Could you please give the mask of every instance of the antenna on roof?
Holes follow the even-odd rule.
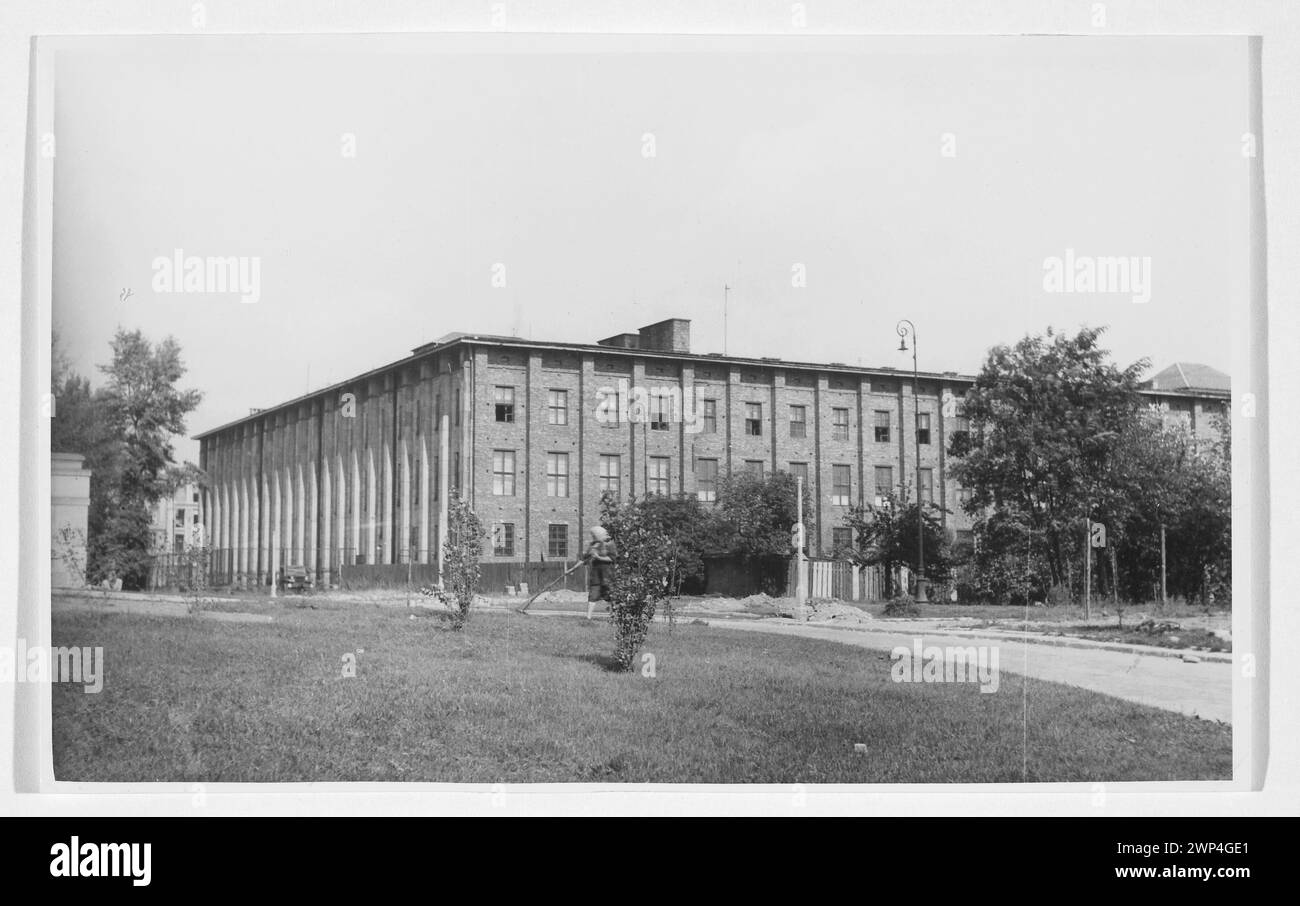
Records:
[[[723,354],[727,355],[727,333],[728,315],[729,285],[724,284],[724,347]]]

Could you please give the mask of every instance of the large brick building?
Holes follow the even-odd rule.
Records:
[[[712,500],[720,479],[741,469],[801,473],[812,495],[809,542],[811,553],[828,553],[844,539],[842,518],[849,506],[904,489],[916,494],[915,425],[920,438],[920,496],[946,504],[946,527],[956,534],[970,529],[946,450],[951,433],[965,429],[959,400],[974,378],[953,373],[921,372],[914,397],[911,371],[691,353],[688,320],[672,319],[592,344],[540,342],[508,337],[455,333],[413,350],[410,357],[201,434],[201,466],[210,477],[203,513],[222,571],[237,580],[265,582],[275,565],[302,565],[324,582],[336,581],[340,565],[439,564],[449,488],[459,488],[492,534],[485,557],[500,561],[570,560],[581,554],[586,528],[598,520],[600,494],[685,493]],[[1191,382],[1162,371],[1147,390],[1154,404],[1200,433],[1209,430],[1209,414],[1228,400],[1226,377],[1201,366],[1174,366],[1199,377]]]

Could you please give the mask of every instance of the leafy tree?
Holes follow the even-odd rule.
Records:
[[[1050,573],[1043,545],[1034,543],[1033,529],[1025,515],[1014,510],[1003,509],[980,515],[973,526],[973,533],[976,540],[971,555],[972,590],[976,599],[984,602],[1020,605],[1047,599]]]
[[[146,585],[151,553],[151,505],[169,491],[174,457],[171,438],[185,432],[185,417],[202,400],[198,390],[178,390],[176,384],[185,374],[178,344],[170,337],[155,346],[139,332],[118,330],[112,342],[113,360],[99,369],[107,376],[106,386],[92,391],[88,380],[72,371],[63,352],[56,349],[53,379],[56,402],[52,441],[54,451],[82,452],[91,471],[87,581],[120,578],[128,589]]]
[[[918,518],[923,536],[926,578],[941,581],[949,576],[951,567],[948,542],[940,517],[943,508],[933,503],[921,507],[890,495],[880,506],[870,504],[850,507],[844,518],[844,524],[853,530],[856,545],[846,552],[854,563],[861,566],[881,566],[885,579],[885,596],[892,597],[895,593],[895,577],[899,567],[904,566],[914,569],[917,563]]]
[[[1216,418],[1217,440],[1208,443],[1194,437],[1185,429],[1163,427],[1158,418],[1151,416],[1142,419],[1120,450],[1117,482],[1124,494],[1126,506],[1121,510],[1116,540],[1122,593],[1132,601],[1158,597],[1160,560],[1160,528],[1165,527],[1169,592],[1176,596],[1206,598],[1211,592],[1226,601],[1230,596],[1231,560],[1231,461],[1229,423],[1225,417]]]
[[[644,517],[650,527],[668,537],[672,554],[672,565],[669,585],[674,595],[680,594],[684,586],[701,586],[705,575],[704,554],[712,545],[713,532],[710,518],[695,495],[684,494],[677,496],[652,495],[642,499]]]
[[[1044,336],[1027,336],[1014,345],[993,347],[965,400],[964,409],[972,431],[954,436],[950,451],[955,458],[952,475],[973,492],[968,512],[1005,511],[1013,513],[1042,551],[1052,586],[1065,584],[1076,535],[1090,511],[1097,518],[1108,519],[1125,506],[1122,490],[1111,479],[1118,446],[1134,424],[1141,405],[1137,381],[1147,366],[1145,359],[1123,368],[1117,367],[1098,343],[1105,328],[1084,328],[1074,335],[1058,334],[1049,328]]]
[[[462,499],[458,490],[451,489],[447,504],[447,535],[443,542],[443,585],[436,593],[440,600],[451,608],[453,629],[460,630],[467,623],[480,578],[480,560],[485,532],[481,522],[466,500]]]
[[[101,392],[93,390],[89,379],[75,370],[56,331],[52,346],[51,393],[54,399],[53,416],[51,420],[51,453],[75,453],[84,456],[86,467],[92,471],[92,485],[96,474],[102,472],[106,464],[111,464],[118,447],[117,441],[107,421]]]
[[[170,336],[154,346],[139,330],[127,332],[119,329],[111,343],[113,358],[110,364],[100,368],[108,378],[101,400],[109,426],[123,444],[124,461],[120,482],[122,494],[128,498],[141,498],[151,503],[166,493],[167,469],[174,461],[172,438],[186,432],[185,418],[203,399],[199,390],[180,390],[175,386],[187,371],[181,360],[179,344]]]
[[[611,618],[615,631],[615,660],[621,670],[629,671],[642,646],[659,604],[667,600],[673,591],[671,583],[674,567],[674,555],[671,536],[658,526],[653,501],[632,498],[623,503],[606,494],[602,499],[602,522],[618,552],[609,589]]]
[[[746,471],[723,479],[720,483],[713,519],[712,534],[715,554],[736,554],[749,560],[774,555],[787,556],[790,552],[790,531],[797,519],[797,480],[785,471],[761,477]],[[805,523],[809,523],[812,506],[810,491],[804,488]]]

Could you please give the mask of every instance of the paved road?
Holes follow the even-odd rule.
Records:
[[[961,646],[998,645],[999,670],[1039,679],[1067,684],[1150,706],[1231,724],[1232,663],[1204,661],[1190,664],[1179,658],[1102,649],[1061,647],[1030,642],[955,637],[951,634],[839,629],[805,625],[788,625],[764,621],[715,621],[711,624],[720,628],[802,636],[887,651],[899,645],[911,648],[915,639],[921,637],[923,646]]]

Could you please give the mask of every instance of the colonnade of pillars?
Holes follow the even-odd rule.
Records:
[[[388,444],[314,461],[274,467],[258,474],[213,474],[206,492],[205,530],[213,555],[217,581],[264,585],[285,567],[302,567],[320,583],[335,584],[341,567],[358,564],[437,563],[441,574],[440,540],[446,535],[447,470],[446,431],[442,430],[436,475],[431,471],[427,438],[416,439],[412,450],[404,439],[395,451]],[[430,500],[436,501],[436,512],[431,511]]]

